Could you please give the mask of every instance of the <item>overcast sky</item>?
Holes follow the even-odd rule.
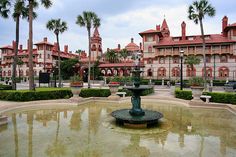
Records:
[[[181,33],[181,26],[182,21],[185,21],[187,25],[187,35],[200,34],[200,26],[187,19],[187,7],[194,1],[190,0],[112,0],[53,0],[53,5],[49,10],[41,7],[36,10],[38,17],[34,22],[34,42],[42,41],[43,37],[48,37],[49,42],[53,43],[55,40],[54,34],[46,29],[46,25],[47,21],[53,18],[60,18],[68,23],[69,30],[60,35],[61,46],[68,44],[69,46],[69,50],[74,51],[78,49],[87,50],[88,44],[86,28],[82,28],[75,24],[76,18],[79,15],[84,11],[94,11],[101,19],[101,25],[99,29],[100,34],[103,40],[103,50],[117,47],[118,42],[122,48],[130,42],[130,38],[134,38],[135,43],[139,44],[142,40],[138,33],[150,29],[155,29],[156,24],[161,24],[165,16],[172,36],[179,36]],[[204,19],[205,34],[216,34],[221,32],[221,21],[224,15],[227,15],[229,19],[229,23],[236,23],[236,12],[235,8],[236,4],[236,0],[229,0],[225,1],[221,0],[211,0],[210,2],[216,9],[216,16],[212,18],[208,18]],[[9,45],[15,37],[15,22],[11,19],[0,19],[0,46]],[[28,36],[28,25],[27,21],[22,21],[20,27],[20,41],[26,48],[26,43]]]

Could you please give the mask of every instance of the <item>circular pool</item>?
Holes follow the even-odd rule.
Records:
[[[130,103],[104,103],[95,101],[76,106],[71,106],[67,105],[58,107],[42,107],[26,108],[9,111],[5,113],[8,117],[9,123],[0,127],[0,157],[51,157],[55,156],[76,157],[154,157],[158,156],[173,157],[219,157],[224,156],[231,157],[235,157],[236,153],[236,115],[224,109],[213,109],[191,108],[181,105],[175,105],[175,103],[155,102],[142,101],[142,108],[160,112],[165,115],[158,127],[146,129],[133,129],[117,126],[114,119],[110,114],[115,110],[130,107]]]

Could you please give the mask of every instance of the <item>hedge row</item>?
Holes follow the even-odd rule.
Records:
[[[234,93],[225,93],[209,92],[204,92],[203,95],[207,95],[211,96],[210,102],[223,103],[236,104],[236,94]],[[182,90],[182,91],[178,89],[176,89],[175,92],[175,97],[178,98],[187,100],[191,100],[192,98],[192,91]]]
[[[192,91],[184,90],[176,89],[175,92],[175,97],[178,98],[187,100],[191,100],[192,98]]]
[[[73,95],[71,91],[72,90],[63,89],[59,90],[55,90],[39,91],[19,91],[21,90],[13,91],[1,91],[0,94],[0,100],[17,101],[26,101],[41,100],[58,99],[69,98],[73,96]]]
[[[8,85],[6,85],[0,84],[0,90],[11,90],[12,88],[12,86]]]
[[[154,93],[154,88],[152,88],[144,90],[141,94],[141,96],[144,96]],[[126,92],[126,96],[132,96],[132,92],[130,90],[126,89],[119,89],[118,92]]]
[[[94,89],[90,88],[86,89],[88,88],[84,88],[82,89],[81,90],[81,91],[79,95],[80,96],[85,98],[90,97],[107,97],[111,95],[111,93],[109,89]]]

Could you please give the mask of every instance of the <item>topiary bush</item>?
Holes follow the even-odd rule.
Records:
[[[37,91],[19,90],[14,91],[12,90],[1,91],[0,94],[0,100],[17,101],[23,102],[24,101],[42,100],[59,99],[67,98],[67,99],[73,96],[71,90],[67,89],[62,89],[58,90],[58,89],[56,90],[47,90],[43,91],[43,90],[38,91],[36,90]]]
[[[81,91],[79,95],[80,96],[85,98],[90,97],[107,97],[111,95],[111,93],[109,89],[94,89],[90,88],[86,89],[88,88],[84,88],[82,89],[81,90]]]
[[[187,100],[191,100],[192,98],[192,91],[183,90],[177,89],[175,91],[175,97],[178,98]]]

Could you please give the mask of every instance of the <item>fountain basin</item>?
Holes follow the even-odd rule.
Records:
[[[128,127],[141,128],[145,128],[150,127],[154,125],[158,124],[159,119],[163,118],[163,114],[159,112],[155,111],[147,110],[143,110],[145,114],[141,116],[134,116],[130,114],[130,109],[120,109],[122,110],[117,110],[112,112],[111,115],[115,118],[117,123],[121,125],[127,126]]]

